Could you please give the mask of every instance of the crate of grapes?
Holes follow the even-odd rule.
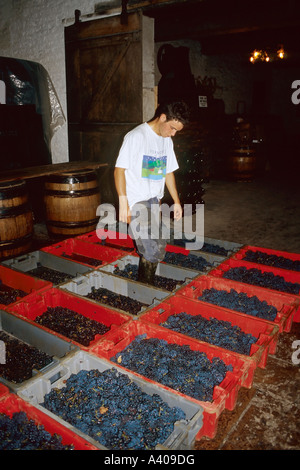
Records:
[[[156,288],[166,290],[173,293],[175,291],[184,284],[184,285],[189,282],[194,278],[198,276],[197,272],[193,270],[190,270],[162,263],[158,263],[155,275],[154,285]],[[107,266],[100,267],[100,270],[118,276],[136,281],[138,281],[138,269],[140,258],[138,255],[127,255],[115,262],[105,265]]]
[[[240,249],[244,245],[233,242],[206,237],[203,238],[203,245],[199,250],[196,244],[194,249],[190,244],[196,242],[195,234],[183,234],[179,232],[174,232],[171,236],[169,243],[171,245],[179,246],[183,248],[188,249],[192,251],[199,251],[209,253],[223,257],[223,259],[228,257],[232,255]]]
[[[86,440],[78,435],[73,433],[65,426],[58,422],[42,411],[14,394],[8,393],[0,402],[0,450],[99,450]]]
[[[49,370],[68,354],[72,354],[79,349],[69,341],[61,339],[36,325],[30,323],[25,320],[6,311],[0,311],[0,337],[2,348],[0,368],[0,382],[5,385],[11,390],[15,392],[23,386],[33,381],[42,375],[45,371]]]
[[[233,410],[236,404],[239,389],[243,386],[250,387],[248,376],[251,376],[249,359],[209,344],[166,329],[160,326],[144,322],[139,319],[131,322],[121,327],[93,349],[93,354],[102,357],[147,380],[151,383],[157,384],[165,390],[169,390],[181,397],[199,404],[203,409],[203,425],[197,434],[197,439],[206,436],[211,438],[215,436],[220,415],[224,409]]]
[[[50,282],[54,286],[60,285],[60,284],[93,270],[93,268],[70,260],[67,260],[46,252],[39,250],[2,262],[4,265],[16,271],[22,272],[30,276]]]
[[[50,282],[33,278],[25,273],[18,272],[5,266],[0,265],[0,309],[5,310],[11,305],[23,298],[32,292],[44,290],[49,288],[53,286]]]
[[[56,369],[40,378],[40,380],[18,391],[19,396],[58,421],[102,450],[185,450],[190,448],[194,445],[196,433],[202,428],[203,410],[201,406],[191,400],[187,400],[144,379],[104,359],[80,350],[71,358],[67,358],[59,363]]]
[[[244,283],[273,291],[280,292],[284,294],[288,294],[295,297],[295,301],[298,306],[293,320],[299,322],[300,320],[300,310],[299,306],[300,296],[300,272],[290,271],[280,268],[275,268],[260,264],[230,258],[222,263],[217,267],[210,271],[211,275]]]
[[[224,261],[224,257],[219,256],[214,254],[207,253],[199,251],[191,251],[184,248],[167,244],[166,249],[166,253],[162,263],[165,263],[169,265],[173,265],[187,269],[192,270],[198,273],[198,275],[209,272],[212,269],[217,266]]]
[[[85,299],[79,298],[69,292],[56,288],[51,288],[45,292],[28,296],[23,302],[21,301],[14,305],[9,311],[19,316],[26,318],[26,320],[37,325],[53,334],[73,343],[80,348],[87,351],[106,335],[109,332],[117,328],[121,325],[131,320],[130,316],[96,304]]]
[[[255,286],[209,275],[205,275],[200,277],[178,290],[177,294],[193,299],[201,303],[209,303],[227,311],[233,311],[241,315],[245,315],[245,318],[253,317],[260,320],[279,327],[279,332],[289,332],[290,330],[297,307],[297,300],[293,295],[283,294],[279,292],[258,288]]]
[[[93,244],[89,244],[75,238],[71,238],[41,249],[42,251],[67,259],[71,260],[89,267],[96,269],[108,263],[110,263],[125,255],[122,251],[114,248],[110,248]]]
[[[248,385],[250,386],[256,366],[257,367],[265,368],[267,362],[268,354],[275,354],[279,333],[279,327],[256,319],[252,317],[247,317],[232,311],[222,309],[207,303],[200,303],[187,297],[175,296],[169,298],[141,316],[140,320],[156,324],[181,334],[186,335],[195,339],[206,342],[230,351],[238,355],[244,355],[249,358],[249,362]]]
[[[76,239],[84,241],[93,244],[97,246],[101,246],[109,248],[113,248],[124,251],[124,255],[126,254],[135,252],[136,250],[135,244],[133,240],[128,234],[121,232],[109,230],[105,230],[100,228],[93,231],[76,237]]]
[[[278,268],[293,271],[300,273],[300,254],[293,253],[285,251],[282,251],[253,246],[245,245],[238,250],[231,258],[239,260],[247,261],[272,267],[277,269]]]
[[[281,269],[286,270],[297,273],[300,273],[300,254],[277,250],[258,247],[254,246],[246,245],[239,250],[232,258],[238,260],[246,261],[255,263],[259,265],[264,265],[269,266],[276,269]],[[299,322],[300,320],[300,311],[299,309],[296,316],[295,314],[294,321]]]
[[[147,309],[153,306],[172,293],[166,291],[125,279],[100,271],[93,271],[93,272],[77,278],[58,287],[81,297],[87,298],[94,302],[102,304],[121,312],[126,313],[135,318]]]

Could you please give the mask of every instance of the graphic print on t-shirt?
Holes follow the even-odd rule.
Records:
[[[142,174],[142,178],[146,178],[152,180],[161,180],[166,177],[167,156],[164,156],[156,158],[152,156],[144,155],[143,154]]]

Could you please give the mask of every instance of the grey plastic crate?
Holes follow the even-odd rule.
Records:
[[[58,364],[61,359],[74,352],[79,350],[79,348],[71,343],[56,336],[47,331],[5,311],[0,310],[0,330],[9,335],[31,346],[33,346],[52,357],[52,362],[41,370],[33,370],[32,374],[32,378],[17,384],[10,381],[0,376],[0,382],[7,386],[11,390],[15,392],[23,386],[27,385],[47,371],[51,370],[54,366]]]
[[[183,268],[172,265],[162,264],[164,263],[159,263],[157,267],[156,274],[163,277],[172,279],[178,281],[184,281],[184,283],[188,283],[199,274],[193,270]],[[98,270],[116,275],[114,272],[116,266],[121,270],[125,269],[128,264],[132,264],[138,267],[140,258],[137,256],[131,255],[127,255],[114,262],[104,266],[101,266]],[[178,288],[183,286],[182,284],[178,284]]]
[[[49,393],[53,388],[63,388],[67,379],[73,374],[77,374],[80,370],[92,370],[96,369],[102,372],[108,369],[115,369],[121,374],[125,374],[145,393],[150,395],[157,394],[171,407],[180,407],[184,412],[187,419],[176,422],[173,431],[165,442],[156,446],[156,450],[185,450],[193,448],[198,431],[202,428],[203,422],[203,408],[191,400],[186,399],[168,390],[166,390],[135,375],[102,358],[97,357],[83,351],[79,351],[71,356],[64,359],[52,370],[45,374],[33,383],[19,390],[18,395],[23,399],[61,423],[72,431],[90,442],[98,448],[104,450],[108,449],[97,441],[65,421],[42,406],[45,395]]]
[[[28,254],[7,260],[0,263],[12,269],[26,273],[29,275],[31,275],[30,271],[40,266],[58,271],[64,273],[68,274],[74,278],[81,275],[92,271],[92,267],[90,268],[82,264],[56,256],[52,254],[41,251],[35,251]]]
[[[146,304],[148,306],[142,308],[140,313],[144,313],[146,309],[151,308],[167,297],[172,294],[164,290],[158,289],[119,277],[113,275],[99,270],[97,270],[60,285],[59,288],[67,290],[77,295],[86,297],[91,292],[93,287],[96,289],[100,288],[104,288],[114,293],[123,295]],[[127,311],[114,308],[114,310],[131,315],[136,318],[136,316]],[[106,304],[102,303],[105,307],[112,308]],[[90,302],[96,302],[93,300],[89,299]]]

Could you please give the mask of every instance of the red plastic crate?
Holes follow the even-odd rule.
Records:
[[[8,394],[10,393],[9,389],[5,385],[0,383],[0,400]]]
[[[48,289],[52,287],[53,283],[46,281],[37,279],[26,274],[14,270],[4,266],[0,266],[0,282],[14,289],[19,289],[25,292],[27,295],[33,292],[40,292]],[[5,310],[16,302],[14,302],[12,304],[6,305],[0,303],[0,309]],[[22,298],[17,298],[16,303],[18,301]]]
[[[257,338],[257,342],[251,345],[250,354],[246,356],[251,360],[252,366],[252,372],[257,367],[265,368],[267,361],[268,354],[275,354],[279,333],[279,327],[273,324],[267,323],[245,315],[239,315],[233,311],[226,311],[210,304],[202,302],[200,303],[187,297],[173,296],[162,302],[161,304],[150,310],[140,317],[140,321],[145,321],[159,325],[167,320],[170,316],[179,314],[184,312],[192,316],[200,315],[206,319],[215,318],[215,319],[229,322],[234,326],[240,327],[245,334],[251,334]],[[240,353],[231,351],[231,353],[240,355]],[[184,333],[176,332],[179,334],[186,334]]]
[[[251,365],[248,358],[235,355],[225,350],[168,330],[162,327],[138,320],[132,320],[131,322],[121,327],[93,348],[91,352],[96,355],[109,360],[124,349],[139,335],[146,334],[148,338],[158,338],[177,345],[189,345],[191,350],[204,352],[211,361],[215,356],[224,361],[227,365],[231,364],[234,371],[228,371],[224,379],[220,385],[214,387],[213,402],[200,401],[188,396],[157,382],[151,380],[135,372],[131,371],[134,374],[150,382],[179,395],[200,405],[203,409],[203,424],[202,428],[198,433],[196,439],[200,439],[203,435],[212,438],[216,435],[218,419],[224,409],[233,410],[236,404],[238,392],[241,386],[250,388],[252,379],[250,369]],[[122,364],[117,365],[122,368]]]
[[[246,261],[248,260],[244,260],[244,259],[248,250],[255,252],[261,252],[267,255],[274,255],[276,256],[285,258],[291,261],[299,261],[300,263],[300,254],[293,253],[285,251],[279,251],[277,250],[264,248],[255,246],[245,245],[236,252],[231,258],[232,259],[242,260]],[[262,263],[255,263],[258,264],[264,264]],[[284,268],[279,268],[282,269],[286,269]],[[276,268],[276,266],[273,267]],[[295,271],[298,272],[300,271]]]
[[[106,246],[110,248],[114,248],[122,250],[127,253],[131,253],[137,250],[134,242],[132,238],[128,234],[124,233],[101,229],[96,229],[98,230],[90,232],[87,234],[81,235],[75,238],[83,241],[94,244],[100,245],[105,247]],[[102,238],[106,240],[106,243],[102,245],[101,242]]]
[[[254,286],[222,278],[211,276],[211,274],[199,277],[195,280],[191,281],[188,285],[178,290],[176,294],[188,297],[198,302],[208,304],[208,302],[204,302],[198,299],[204,290],[214,288],[218,290],[224,290],[228,292],[232,289],[239,293],[244,293],[248,295],[248,297],[256,296],[261,301],[265,301],[270,305],[276,308],[278,312],[274,322],[249,315],[241,312],[235,311],[234,312],[247,318],[255,318],[273,325],[275,323],[279,328],[279,332],[283,331],[288,332],[290,331],[294,316],[298,307],[297,300],[294,296],[289,296],[288,294],[284,294],[266,289],[258,288]],[[233,311],[232,310],[219,306],[217,307],[227,312]]]
[[[90,267],[92,266],[96,269],[102,266],[115,261],[125,255],[124,252],[113,248],[107,248],[104,246],[93,244],[88,244],[83,241],[73,238],[71,238],[44,248],[41,250],[54,255],[65,258]],[[91,263],[87,258],[92,258],[100,262],[97,264]]]
[[[218,276],[223,275],[223,273],[219,273],[219,269],[224,272],[232,268],[239,267],[245,267],[246,269],[250,269],[254,268],[259,270],[263,272],[271,272],[275,274],[273,275],[278,275],[283,277],[287,282],[296,283],[300,283],[300,273],[299,273],[278,268],[277,269],[272,267],[255,263],[244,261],[237,260],[233,258],[229,258],[221,263],[221,264],[212,270],[209,274]],[[300,294],[300,287],[299,292]]]
[[[47,291],[30,295],[25,300],[13,305],[12,308],[7,310],[8,312],[21,317],[47,331],[65,340],[70,341],[82,349],[88,351],[99,341],[100,341],[111,331],[113,331],[121,325],[132,319],[124,313],[124,314],[94,303],[71,294],[57,288],[53,288]],[[35,322],[36,318],[47,310],[47,307],[56,307],[59,306],[70,309],[88,318],[102,323],[111,329],[103,335],[96,335],[93,341],[87,347],[65,336]]]
[[[225,272],[232,268],[240,267],[244,267],[247,269],[257,269],[263,273],[267,272],[271,272],[275,275],[283,277],[286,282],[296,283],[300,284],[300,274],[293,271],[289,271],[282,269],[276,269],[268,266],[250,262],[238,260],[231,258],[226,260],[214,269],[210,271],[210,275],[221,277],[223,276]],[[298,294],[288,294],[291,295],[295,295],[296,297],[300,295],[300,288]],[[275,289],[266,288],[272,290],[277,290]]]
[[[293,271],[289,271],[282,269],[277,269],[267,266],[240,260],[232,259],[228,259],[215,268],[210,271],[210,275],[219,277],[223,277],[225,272],[232,268],[239,267],[244,267],[247,269],[257,269],[262,272],[271,272],[275,275],[283,277],[286,282],[296,283],[300,284],[300,274]],[[293,319],[296,323],[300,321],[300,310],[299,306],[300,300],[300,291],[296,294],[287,294],[295,297],[295,302],[299,305]],[[256,286],[257,288],[262,289],[266,289],[270,292],[281,292],[282,294],[286,294],[286,292],[279,291],[279,290]]]
[[[100,450],[80,436],[74,433],[66,427],[24,400],[14,394],[10,393],[0,399],[0,413],[5,414],[10,417],[15,413],[20,412],[25,412],[29,420],[31,419],[38,425],[42,425],[46,431],[52,435],[57,434],[62,437],[62,445],[73,445],[75,450]]]

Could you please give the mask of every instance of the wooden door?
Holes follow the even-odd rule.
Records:
[[[67,88],[69,154],[69,161],[87,160],[108,163],[109,167],[101,175],[101,200],[107,202],[115,202],[116,194],[113,181],[113,170],[120,146],[124,136],[130,129],[143,121],[143,76],[142,35],[143,15],[139,12],[128,14],[127,24],[121,24],[121,16],[116,16],[84,22],[77,22],[65,29],[66,72]]]

